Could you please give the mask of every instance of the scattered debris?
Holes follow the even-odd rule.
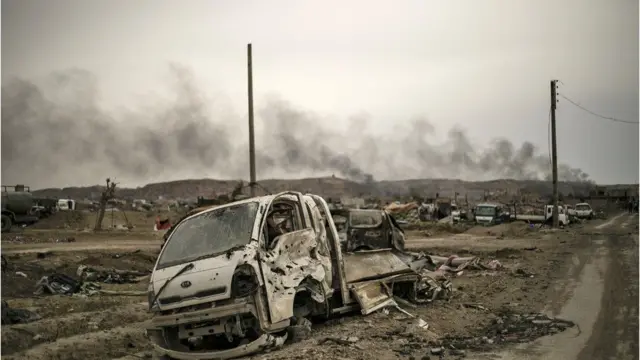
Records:
[[[356,337],[340,337],[342,338],[334,337],[326,337],[318,341],[318,345],[320,345],[324,344],[328,342],[333,342],[342,345],[349,345],[357,343],[360,340]]]
[[[90,296],[100,292],[101,287],[97,284],[89,282],[81,282],[63,274],[56,273],[51,275],[42,277],[36,284],[36,290],[34,294],[38,295],[45,294],[54,294],[65,295],[80,294]]]
[[[521,268],[517,268],[512,272],[513,276],[517,277],[532,278],[536,275]]]
[[[503,267],[501,263],[497,260],[492,260],[488,263],[486,265],[481,263],[479,257],[459,257],[456,255],[452,255],[446,258],[438,256],[430,256],[431,260],[436,264],[441,264],[438,268],[439,271],[451,272],[456,273],[468,268],[468,269],[483,270],[497,270]]]
[[[462,304],[462,306],[468,308],[472,308],[484,311],[488,311],[489,309],[479,304],[478,304],[464,303],[466,304]]]
[[[110,284],[114,284],[137,283],[140,277],[148,275],[150,273],[131,271],[125,271],[113,269],[107,270],[100,270],[90,267],[84,265],[80,265],[77,270],[76,273],[83,281],[98,282]]]
[[[21,309],[10,308],[7,302],[3,300],[1,303],[1,325],[21,324],[28,323],[40,320],[42,318],[35,313],[29,310]]]
[[[36,284],[36,289],[35,294],[39,295],[47,293],[52,294],[56,294],[69,295],[78,292],[82,284],[78,281],[64,274],[55,273],[48,276],[42,277]]]

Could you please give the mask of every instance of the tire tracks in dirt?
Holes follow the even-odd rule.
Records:
[[[626,234],[608,234],[606,245],[609,250],[609,268],[604,279],[605,285],[602,297],[602,306],[596,320],[593,332],[586,345],[577,358],[581,360],[618,359],[638,359],[638,301],[638,234]],[[629,221],[625,221],[622,228],[628,228]],[[634,222],[637,224],[637,217]]]
[[[1,357],[10,360],[28,359],[31,360],[52,360],[56,359],[75,360],[85,360],[115,358],[122,357],[128,354],[146,350],[150,350],[151,347],[144,334],[144,329],[149,323],[145,321],[130,324],[105,330],[97,331],[61,338],[54,342],[41,344],[22,352],[12,355]]]
[[[36,322],[2,327],[2,341],[3,355],[9,355],[20,352],[44,343],[54,343],[61,339],[83,334],[114,328],[126,323],[136,323],[148,320],[150,316],[146,311],[147,303],[139,303],[131,306],[116,307],[97,312],[78,312],[59,317],[46,318]],[[31,335],[31,337],[24,337],[24,333]]]
[[[575,329],[553,336],[541,338],[529,344],[524,344],[497,354],[491,354],[493,359],[564,359],[569,360],[606,359],[637,359],[638,349],[638,289],[638,265],[637,236],[630,234],[628,226],[630,219],[622,213],[601,225],[594,227],[595,233],[585,234],[569,243],[572,263],[567,270],[565,279],[558,282],[549,294],[550,302],[545,310],[556,316],[573,321],[578,325]]]

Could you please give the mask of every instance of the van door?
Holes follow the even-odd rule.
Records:
[[[306,194],[313,199],[318,209],[324,217],[324,223],[327,235],[327,239],[330,252],[333,276],[332,287],[337,290],[339,287],[343,303],[343,304],[347,304],[351,302],[351,296],[346,283],[343,256],[338,232],[327,203],[322,197],[311,194]]]
[[[301,194],[293,192],[287,192],[274,197],[267,208],[267,214],[262,224],[260,245],[264,251],[264,256],[260,256],[260,265],[264,279],[267,301],[269,305],[269,313],[272,323],[277,323],[292,318],[294,314],[294,299],[300,285],[305,281],[314,281],[314,285],[325,284],[326,271],[332,271],[329,256],[323,256],[318,253],[318,246],[316,233],[311,223],[309,214]],[[314,301],[318,298],[317,294],[315,294]],[[320,296],[324,295],[320,289]]]

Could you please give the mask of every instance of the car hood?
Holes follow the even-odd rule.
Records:
[[[236,268],[245,256],[247,250],[241,249],[228,254],[223,254],[213,257],[155,270],[150,278],[153,286],[153,291],[157,294],[161,287],[181,270],[191,262],[194,268],[186,271],[170,281],[157,299],[160,310],[166,310],[229,298],[231,294],[231,282]]]

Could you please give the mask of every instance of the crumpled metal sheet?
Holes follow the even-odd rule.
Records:
[[[288,233],[280,236],[274,248],[264,253],[263,270],[270,315],[273,323],[279,322],[293,317],[293,302],[299,285],[304,281],[310,279],[320,284],[323,288],[325,294],[329,292],[331,288],[326,279],[331,279],[331,273],[327,274],[326,268],[331,269],[330,257],[321,255],[317,248],[318,244],[316,233],[312,228]]]
[[[343,254],[343,259],[346,278],[346,282],[349,283],[377,278],[382,278],[401,273],[411,273],[411,269],[408,265],[402,258],[398,257],[394,251],[387,249],[374,250]]]
[[[393,298],[393,295],[389,288],[385,283],[378,281],[371,281],[373,282],[363,283],[351,286],[351,290],[359,303],[362,315],[367,315],[382,308],[390,306],[397,306],[397,305]]]

